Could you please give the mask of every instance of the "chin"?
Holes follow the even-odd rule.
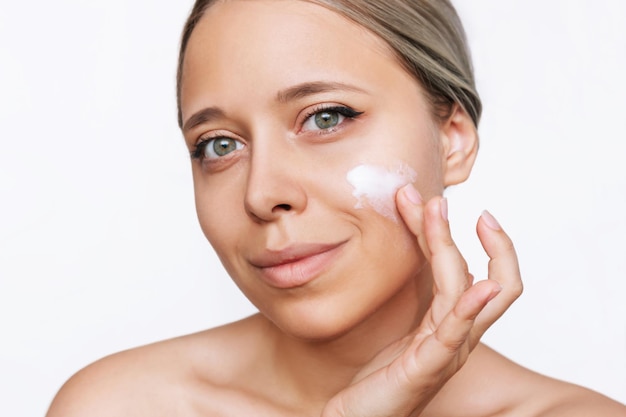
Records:
[[[359,325],[362,320],[354,317],[350,320],[345,314],[345,310],[335,310],[335,314],[326,308],[324,309],[312,309],[300,314],[296,313],[292,313],[287,317],[276,317],[272,321],[272,317],[268,317],[282,332],[296,338],[307,342],[318,343],[330,342],[338,339],[349,333]]]
[[[284,333],[300,340],[317,343],[332,342],[353,333],[356,337],[382,335],[389,331],[396,325],[402,327],[402,331],[408,330],[406,323],[412,323],[417,313],[420,303],[415,285],[415,275],[413,274],[394,283],[389,280],[387,286],[373,285],[363,285],[350,288],[347,292],[339,290],[326,292],[312,296],[295,297],[274,302],[268,309],[260,308],[261,313]],[[401,317],[407,320],[398,319]]]

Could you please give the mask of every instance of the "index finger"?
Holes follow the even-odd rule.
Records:
[[[512,241],[492,215],[485,210],[477,222],[477,232],[482,245],[490,259],[488,266],[488,279],[497,281],[502,288],[502,292],[490,302],[477,317],[472,334],[472,338],[479,338],[510,306],[522,294],[523,288],[517,255]]]

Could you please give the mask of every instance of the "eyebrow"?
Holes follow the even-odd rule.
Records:
[[[186,132],[200,125],[208,122],[217,118],[221,118],[225,117],[224,112],[220,109],[216,107],[209,107],[200,110],[192,115],[185,123],[183,127],[183,132]]]
[[[349,84],[337,82],[330,82],[318,81],[316,82],[308,82],[302,83],[278,92],[276,96],[276,100],[281,103],[292,101],[312,95],[337,90],[341,90],[365,93],[366,91],[358,87]]]
[[[341,90],[362,93],[366,93],[366,91],[358,87],[349,84],[338,82],[333,82],[317,81],[315,82],[305,82],[280,91],[276,95],[276,101],[283,103],[300,99],[308,96],[331,91]],[[217,107],[207,107],[195,113],[184,123],[183,132],[186,132],[200,125],[216,119],[225,117],[224,111]]]

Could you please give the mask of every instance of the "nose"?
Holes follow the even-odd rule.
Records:
[[[247,213],[254,221],[269,222],[274,221],[287,214],[295,214],[303,211],[307,204],[307,196],[303,186],[302,177],[304,170],[297,157],[297,152],[290,148],[294,146],[287,142],[275,141],[266,144],[259,141],[255,143],[251,155],[244,202]]]

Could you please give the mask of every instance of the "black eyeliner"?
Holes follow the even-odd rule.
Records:
[[[348,118],[352,119],[357,117],[363,114],[364,112],[360,112],[346,106],[331,106],[327,107],[321,107],[316,109],[306,116],[305,120],[311,117],[316,114],[323,112],[336,112]]]
[[[201,159],[203,156],[206,147],[208,143],[212,141],[215,138],[205,138],[207,139],[203,139],[195,145],[193,150],[190,153],[191,159]]]

